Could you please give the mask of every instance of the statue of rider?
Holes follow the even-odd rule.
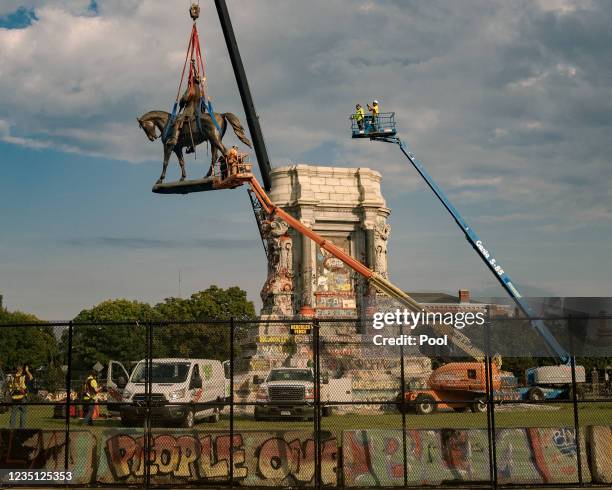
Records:
[[[180,133],[183,126],[186,122],[191,125],[192,139],[193,137],[193,131],[197,131],[197,124],[195,124],[195,118],[197,114],[197,106],[200,102],[202,95],[200,86],[201,80],[195,68],[195,60],[192,60],[192,77],[188,86],[181,98],[179,102],[179,114],[176,119],[171,137],[166,141],[166,145],[173,147],[177,144]],[[188,148],[185,153],[192,153],[194,150],[191,140],[188,140]]]

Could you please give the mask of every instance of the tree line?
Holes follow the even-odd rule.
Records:
[[[73,320],[72,351],[72,369],[76,372],[88,371],[98,362],[104,364],[111,359],[129,363],[145,358],[147,351],[146,325],[150,322],[171,321],[176,323],[165,326],[155,325],[153,329],[152,352],[154,357],[189,357],[212,358],[222,360],[228,358],[230,349],[229,327],[205,321],[234,319],[246,320],[255,318],[255,307],[247,298],[246,292],[238,287],[221,288],[212,284],[208,289],[194,293],[188,298],[168,298],[154,305],[139,301],[123,299],[107,300],[91,308],[82,310]],[[4,307],[0,295],[0,367],[5,371],[13,371],[17,365],[27,364],[46,377],[57,379],[60,368],[68,363],[68,327],[51,327],[34,315],[17,311],[10,311]],[[1,326],[14,323],[29,323],[35,325],[26,327]],[[203,322],[186,324],[180,322]],[[109,321],[116,325],[105,325]]]

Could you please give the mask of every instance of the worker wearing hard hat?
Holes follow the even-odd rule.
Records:
[[[377,100],[374,100],[372,104],[373,105],[368,104],[368,109],[371,113],[371,117],[372,127],[374,131],[376,131],[378,127],[378,116],[380,111],[379,108],[379,104]]]

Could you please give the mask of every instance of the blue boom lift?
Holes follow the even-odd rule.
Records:
[[[543,321],[535,318],[535,314],[507,273],[489,248],[485,246],[482,240],[470,226],[450,201],[446,195],[429,174],[421,162],[417,159],[407,146],[397,135],[397,131],[394,112],[382,113],[377,116],[366,116],[362,123],[351,116],[352,126],[352,138],[358,139],[365,138],[375,141],[397,144],[403,153],[451,215],[464,234],[469,243],[475,250],[498,281],[515,302],[519,308],[530,321],[533,327],[543,338],[551,354],[562,364],[567,366],[571,364],[571,356],[552,334]],[[377,117],[377,121],[372,121],[373,117]]]

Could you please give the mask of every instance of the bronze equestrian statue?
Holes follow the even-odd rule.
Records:
[[[215,118],[221,130],[220,134],[208,113],[202,114],[200,126],[203,132],[201,134],[194,116],[190,116],[178,131],[175,144],[164,144],[163,170],[157,183],[162,183],[165,178],[168,164],[172,151],[176,154],[181,170],[181,181],[186,179],[185,164],[183,154],[183,148],[191,148],[193,144],[196,146],[206,141],[210,142],[212,151],[211,166],[207,176],[210,176],[219,151],[225,158],[227,150],[221,141],[227,129],[227,122],[231,125],[235,134],[241,142],[251,148],[251,141],[245,136],[244,129],[238,117],[232,113],[215,113]],[[170,119],[170,112],[155,110],[146,113],[136,119],[150,141],[154,141],[162,136]],[[178,117],[175,126],[178,121]]]

